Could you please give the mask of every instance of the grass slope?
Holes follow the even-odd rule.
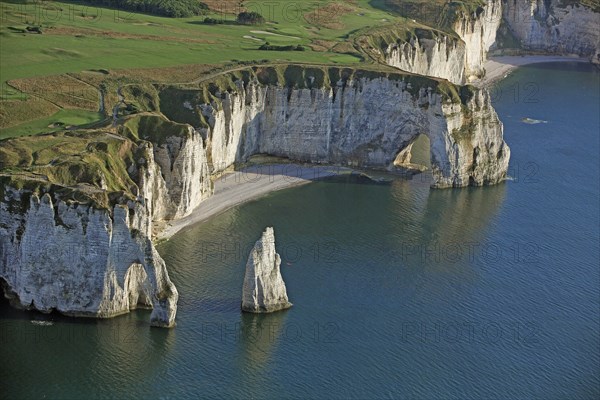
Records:
[[[364,0],[357,0],[344,5],[342,15],[334,15],[338,22],[335,26],[325,23],[330,17],[328,5],[345,3],[326,0],[302,0],[288,4],[253,1],[244,2],[244,7],[261,12],[268,20],[263,26],[241,26],[233,24],[234,15],[213,13],[208,15],[227,21],[222,25],[206,25],[202,23],[204,17],[173,19],[101,8],[88,8],[75,4],[56,2],[19,3],[13,0],[0,3],[1,66],[0,79],[3,83],[13,79],[102,68],[162,67],[194,63],[215,64],[236,60],[245,61],[262,59],[345,64],[359,62],[361,57],[342,53],[311,51],[301,53],[264,51],[256,50],[265,41],[278,45],[302,44],[308,46],[315,40],[342,42],[353,32],[362,28],[379,24],[383,20],[396,19],[401,22],[401,18],[393,17],[387,12],[373,8]],[[41,25],[43,34],[19,33],[26,25]]]
[[[98,92],[105,84],[105,96],[113,96],[122,79],[114,80],[116,70],[187,67],[198,64],[219,66],[261,62],[308,63],[354,65],[363,61],[364,55],[354,45],[352,39],[358,32],[383,23],[404,24],[405,19],[373,7],[368,0],[339,1],[331,0],[303,0],[287,3],[266,2],[261,0],[245,1],[242,7],[231,7],[232,0],[224,0],[223,12],[212,10],[207,16],[223,20],[225,24],[209,25],[203,23],[204,16],[174,19],[99,7],[86,7],[76,2],[46,2],[19,0],[1,0],[0,6],[0,137],[16,136],[47,131],[45,127],[54,122],[73,123],[61,119],[77,116],[73,109],[89,111],[82,122],[89,123],[91,114],[99,110]],[[259,26],[235,25],[235,12],[242,9],[259,12],[266,17],[266,23]],[[267,42],[276,46],[301,45],[308,50],[302,52],[257,50]],[[96,75],[111,74],[100,79],[81,76],[83,71],[99,71]],[[28,32],[27,27],[40,26],[42,34]],[[114,98],[108,98],[107,103],[113,102]]]
[[[62,109],[49,117],[38,119],[11,127],[0,130],[0,139],[45,133],[55,132],[71,126],[84,126],[104,119],[103,115],[97,112],[75,109]]]

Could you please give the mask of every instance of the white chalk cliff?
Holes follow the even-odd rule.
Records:
[[[121,194],[105,205],[74,199],[72,194],[89,192],[107,194],[105,176],[97,187],[92,181],[69,187],[56,183],[51,185],[37,173],[11,178],[28,183],[20,186],[7,181],[0,192],[0,276],[5,294],[14,306],[46,312],[54,310],[72,316],[111,317],[139,307],[152,307],[152,325],[174,326],[178,294],[151,240],[162,222],[184,217],[212,193],[211,175],[260,152],[301,161],[393,169],[398,162],[409,160],[411,144],[422,134],[430,138],[434,187],[455,187],[498,183],[506,177],[510,151],[503,139],[502,127],[485,90],[458,88],[451,84],[419,77],[335,68],[325,69],[291,66],[281,72],[296,83],[257,78],[264,75],[275,76],[273,67],[256,67],[234,74],[224,75],[231,85],[206,97],[206,88],[186,89],[172,88],[168,103],[180,113],[170,117],[173,109],[161,111],[173,120],[191,117],[193,126],[168,121],[157,114],[134,116],[135,128],[125,123],[122,137],[104,132],[96,140],[101,143],[109,137],[124,142],[117,156],[127,160],[122,176],[111,180],[130,180],[128,197]],[[98,151],[89,146],[84,152]]]
[[[261,238],[257,241],[250,254],[247,262],[242,293],[242,302],[241,307],[243,311],[255,313],[269,313],[289,308],[293,305],[289,302],[285,284],[281,275],[280,268],[281,260],[280,255],[276,253],[274,231],[272,227],[267,227]]]
[[[187,127],[187,134],[167,136],[162,144],[146,142],[147,150],[143,159],[143,167],[136,170],[134,165],[132,170],[139,174],[140,188],[140,196],[146,200],[152,221],[165,221],[182,218],[190,213],[205,199],[212,194],[212,185],[203,140],[200,134],[191,127]]]
[[[156,251],[150,239],[149,230],[151,222],[141,204],[115,206],[113,210],[101,210],[80,205],[69,205],[61,200],[54,200],[48,192],[40,198],[35,194],[26,197],[21,191],[8,189],[0,206],[0,275],[4,281],[5,293],[14,306],[46,312],[57,310],[67,315],[78,316],[109,317],[128,312],[138,307],[153,308],[151,319],[153,326],[174,326],[178,294],[176,289],[169,279],[165,264]],[[24,210],[17,211],[10,208],[22,206]]]
[[[496,35],[502,20],[502,6],[500,0],[487,0],[486,4],[482,9],[481,13],[470,15],[462,15],[454,24],[454,30],[465,44],[465,61],[466,77],[470,82],[485,75],[484,65],[487,59],[487,53],[494,44],[496,40]]]
[[[442,33],[438,33],[428,38],[413,37],[410,41],[390,44],[385,51],[385,60],[388,65],[395,67],[401,70],[422,75],[443,78],[457,84],[463,84],[465,81],[466,67],[466,51],[464,42],[447,34]]]
[[[435,81],[424,81],[421,88],[415,88],[416,84],[404,81],[401,75],[394,77],[362,77],[334,82],[330,86],[293,89],[274,84],[262,84],[255,79],[247,81],[237,80],[234,87],[222,93],[210,104],[196,103],[185,97],[180,102],[192,102],[195,108],[208,122],[209,126],[201,130],[207,139],[207,159],[211,159],[213,172],[222,170],[236,162],[244,162],[253,154],[269,154],[312,163],[329,163],[369,168],[392,169],[400,153],[409,146],[422,134],[429,137],[434,182],[432,186],[437,188],[492,184],[502,181],[506,176],[510,151],[503,139],[503,126],[492,106],[487,91],[470,88],[463,99],[449,99],[433,89]],[[313,77],[308,71],[305,78],[309,83]]]
[[[600,64],[600,6],[591,2],[578,2],[562,0],[487,0],[485,5],[475,13],[458,15],[448,32],[418,28],[406,38],[391,28],[375,43],[388,43],[380,50],[373,45],[365,47],[367,51],[382,57],[384,62],[389,65],[411,73],[442,78],[457,84],[462,84],[473,81],[485,75],[484,65],[490,50],[498,50],[497,35],[503,20],[506,28],[517,42],[517,46],[525,51],[542,52],[560,55],[574,55],[588,58],[593,63]],[[448,11],[441,7],[438,11],[443,14]],[[390,40],[395,34],[397,39]]]
[[[597,2],[593,9],[590,2],[577,2],[561,0],[503,0],[503,15],[512,34],[519,40],[522,47],[527,50],[548,52],[553,54],[576,55],[589,58],[593,63],[600,64],[600,6]]]
[[[452,30],[456,34],[433,30],[416,29],[414,35],[408,40],[398,40],[394,43],[390,43],[383,51],[384,60],[389,65],[411,73],[442,78],[457,84],[463,84],[481,77],[485,74],[484,65],[487,58],[487,53],[495,42],[498,29],[502,20],[502,11],[501,0],[488,0],[486,4],[478,13],[459,15],[452,25]]]
[[[137,199],[124,202],[108,209],[61,198],[60,188],[43,194],[6,186],[0,204],[0,275],[6,295],[15,307],[49,312],[55,310],[67,315],[107,318],[125,313],[138,307],[152,308],[151,322],[153,326],[174,327],[177,306],[178,292],[170,280],[165,264],[152,243],[153,222],[185,216],[213,192],[200,134],[187,126],[181,134],[166,137],[162,144],[143,141],[133,151],[136,157],[128,172],[137,182]]]

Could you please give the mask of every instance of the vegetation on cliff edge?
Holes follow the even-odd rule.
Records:
[[[138,168],[144,166],[147,159],[145,151],[153,151],[146,146],[139,146],[146,141],[159,146],[170,136],[190,135],[188,126],[171,122],[158,115],[138,115],[125,120],[118,136],[108,129],[65,131],[35,136],[21,137],[0,141],[0,180],[3,190],[10,187],[27,192],[42,194],[48,192],[55,193],[66,202],[72,201],[91,204],[98,208],[110,209],[115,204],[136,198],[138,191]],[[0,193],[3,199],[4,193]]]

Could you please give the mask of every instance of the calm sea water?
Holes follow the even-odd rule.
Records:
[[[598,71],[587,65],[549,64],[521,68],[494,90],[496,109],[504,122],[506,139],[512,149],[511,174],[515,180],[494,187],[431,191],[420,178],[383,185],[367,184],[351,178],[320,182],[283,191],[246,204],[182,232],[159,249],[180,292],[178,326],[174,330],[148,329],[148,312],[141,311],[107,321],[81,320],[14,311],[4,303],[0,307],[0,397],[76,398],[91,397],[222,398],[596,398],[600,397],[599,274],[599,179],[600,80]],[[277,248],[283,257],[282,271],[293,307],[287,311],[265,316],[242,315],[239,309],[244,267],[249,248],[266,226],[275,226]],[[528,125],[521,120],[526,117],[548,122]],[[51,327],[31,323],[39,319],[53,320]]]

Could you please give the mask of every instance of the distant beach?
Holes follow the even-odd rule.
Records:
[[[505,56],[493,57],[487,60],[485,64],[486,75],[483,79],[473,82],[474,85],[480,87],[489,86],[503,79],[504,77],[515,69],[521,66],[531,64],[553,62],[578,62],[589,63],[590,61],[585,58],[566,56],[524,55],[526,56]]]

